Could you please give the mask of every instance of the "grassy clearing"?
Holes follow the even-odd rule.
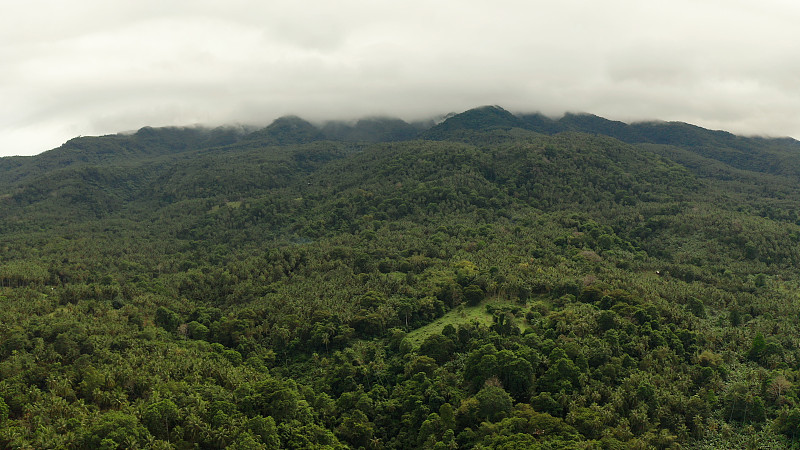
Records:
[[[487,326],[493,323],[492,315],[486,311],[486,306],[490,304],[499,306],[506,305],[516,305],[522,308],[526,307],[507,299],[499,298],[492,298],[482,301],[478,306],[469,306],[461,305],[454,309],[446,313],[441,317],[430,323],[414,330],[407,334],[406,338],[416,349],[429,335],[441,333],[445,326],[449,324],[456,327],[460,324],[468,323],[476,321]]]

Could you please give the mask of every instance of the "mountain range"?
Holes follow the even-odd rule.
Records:
[[[60,147],[39,155],[32,165],[30,157],[8,157],[0,159],[0,174],[4,181],[12,181],[32,170],[49,170],[76,164],[100,164],[110,159],[117,161],[129,158],[179,153],[183,151],[222,147],[251,142],[261,145],[279,145],[302,144],[317,141],[374,142],[397,142],[417,139],[438,140],[465,139],[463,132],[520,129],[548,135],[566,132],[574,132],[608,136],[630,144],[656,144],[688,148],[701,155],[723,162],[736,168],[776,174],[798,174],[798,167],[793,159],[800,146],[800,142],[790,138],[742,137],[723,131],[709,130],[682,122],[643,122],[628,124],[589,114],[567,114],[556,120],[538,113],[515,115],[498,106],[485,106],[450,115],[438,123],[432,121],[408,123],[400,119],[378,117],[361,119],[354,123],[328,121],[318,127],[297,116],[281,117],[265,128],[253,130],[241,127],[220,127],[211,129],[200,127],[145,127],[134,133],[74,138]]]
[[[800,427],[800,274],[800,182],[800,142],[787,138],[744,137],[677,122],[622,123],[587,114],[568,114],[558,119],[485,106],[419,124],[388,118],[314,124],[295,116],[281,117],[265,128],[146,127],[131,133],[77,138],[37,156],[0,159],[0,448],[323,448],[332,449],[475,448],[791,448]]]

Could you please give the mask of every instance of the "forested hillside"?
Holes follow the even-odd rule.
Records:
[[[380,118],[315,125],[296,117],[283,118],[263,129],[144,128],[133,134],[77,138],[41,156],[0,158],[0,448],[149,448],[508,449],[789,448],[800,443],[800,216],[800,143],[790,139],[747,138],[679,123],[624,124],[589,115],[514,115],[496,106],[459,113],[435,125]]]

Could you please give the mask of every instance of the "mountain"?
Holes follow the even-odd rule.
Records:
[[[540,114],[517,115],[492,105],[463,112],[426,126],[383,117],[317,125],[287,116],[262,129],[144,128],[134,133],[77,138],[43,155],[0,160],[0,448],[671,448],[789,448],[796,443],[800,349],[797,295],[800,233],[797,141],[787,139],[748,138],[680,123],[621,123],[582,113],[552,119]]]
[[[727,132],[710,130],[680,122],[644,122],[628,124],[588,114],[566,114],[555,121],[540,114],[525,114],[516,116],[498,107],[483,107],[474,109],[452,117],[424,133],[422,137],[433,139],[448,137],[471,130],[489,130],[495,128],[519,128],[550,135],[571,131],[612,137],[631,144],[649,143],[684,148],[701,155],[724,163],[734,168],[778,175],[800,177],[797,155],[800,151],[800,142],[789,138],[769,138],[737,136]]]
[[[538,133],[547,134],[555,134],[561,132],[566,131],[559,123],[559,122],[540,113],[534,113],[532,114],[521,114],[520,119],[525,123],[524,128]]]
[[[277,119],[270,125],[262,129],[246,135],[243,139],[247,141],[263,141],[261,142],[277,145],[285,145],[307,143],[322,139],[323,135],[320,131],[310,123],[296,116],[286,116]]]
[[[563,131],[572,131],[609,136],[627,142],[643,142],[638,135],[629,125],[618,121],[613,121],[597,116],[590,114],[575,114],[567,113],[557,122]]]
[[[239,140],[244,133],[240,129],[231,127],[220,127],[213,129],[198,127],[169,127],[159,128],[145,127],[132,134],[122,134],[94,137],[79,137],[70,140],[58,148],[43,153],[35,157],[14,157],[0,158],[0,183],[12,183],[36,176],[42,176],[51,171],[64,168],[91,165],[96,166],[117,165],[146,158],[180,153],[184,151],[223,146],[234,143]]]
[[[322,131],[326,138],[331,140],[346,141],[383,142],[401,141],[414,139],[423,129],[424,125],[420,124],[414,125],[406,122],[400,119],[377,117],[360,119],[353,126],[343,122],[328,122],[322,127]]]
[[[628,124],[617,121],[612,121],[589,114],[567,114],[556,121],[540,115],[522,115],[522,119],[526,122],[524,128],[547,134],[571,131],[609,136],[630,143],[649,143],[684,148],[740,169],[797,177],[800,173],[800,166],[797,166],[797,155],[800,150],[800,142],[787,138],[777,139],[737,136],[727,132],[710,130],[680,122],[644,122]]]
[[[449,117],[445,120],[422,133],[420,138],[435,140],[444,140],[463,130],[482,131],[500,128],[500,129],[523,128],[524,124],[522,120],[499,106],[483,106],[483,107],[472,109]]]
[[[360,119],[354,124],[332,121],[318,127],[296,116],[281,117],[265,128],[249,132],[240,127],[220,127],[213,129],[198,127],[143,128],[135,133],[72,139],[59,148],[46,152],[34,159],[29,157],[0,157],[0,181],[11,182],[32,174],[73,165],[114,163],[150,156],[175,154],[248,142],[257,145],[293,145],[325,140],[347,142],[395,142],[419,139],[444,140],[454,138],[475,139],[475,133],[496,130],[522,129],[549,135],[570,131],[612,137],[631,144],[649,143],[683,148],[736,168],[780,175],[799,175],[800,167],[796,163],[800,142],[789,138],[744,137],[721,131],[715,131],[679,122],[644,122],[628,124],[588,114],[567,114],[556,120],[538,113],[515,115],[497,106],[484,106],[448,116],[438,124],[420,122],[411,124],[399,119],[381,117]]]

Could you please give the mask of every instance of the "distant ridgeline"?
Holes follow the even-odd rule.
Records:
[[[575,132],[612,137],[628,143],[659,144],[691,149],[703,156],[724,162],[736,168],[776,174],[798,174],[796,152],[800,151],[800,142],[790,138],[741,137],[722,131],[712,131],[681,122],[645,122],[628,124],[588,114],[567,114],[559,119],[552,119],[539,113],[515,115],[497,106],[486,106],[451,115],[437,124],[433,121],[409,123],[396,118],[369,118],[358,120],[355,124],[333,121],[316,126],[296,116],[281,117],[265,128],[253,131],[243,127],[220,127],[212,129],[200,127],[186,127],[142,128],[137,133],[75,138],[60,147],[37,157],[36,169],[54,169],[77,163],[93,164],[194,150],[228,146],[247,142],[273,146],[302,144],[318,141],[362,142],[366,143],[407,141],[417,139],[440,140],[469,140],[471,132],[520,129],[548,135],[566,132]],[[0,158],[0,176],[8,177],[7,171],[14,172],[14,167],[24,165],[25,157]]]
[[[298,117],[283,117],[264,128],[143,128],[132,134],[77,138],[38,156],[0,159],[0,448],[321,448],[325,449],[708,448],[789,448],[800,445],[800,214],[800,144],[796,140],[743,137],[681,123],[621,123],[586,114],[568,114],[558,120],[486,106],[425,123],[379,118],[314,125]]]

